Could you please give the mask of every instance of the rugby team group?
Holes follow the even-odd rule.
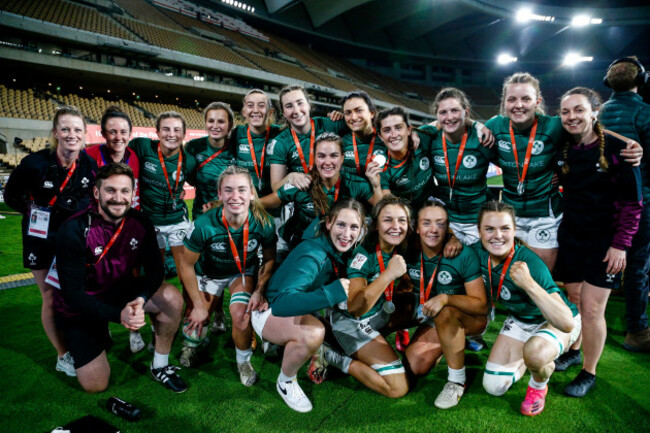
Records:
[[[500,114],[483,124],[470,120],[470,101],[460,88],[442,88],[431,105],[436,122],[414,129],[404,108],[394,107],[379,112],[365,91],[350,92],[328,117],[312,117],[309,96],[300,85],[287,86],[279,92],[279,110],[287,126],[275,125],[272,101],[261,89],[248,91],[241,112],[247,123],[237,126],[229,104],[213,102],[204,109],[206,136],[184,143],[186,125],[182,115],[169,110],[156,118],[157,140],[132,137],[132,121],[118,106],[107,109],[100,123],[105,143],[85,148],[85,116],[74,107],[61,107],[54,116],[51,147],[25,157],[7,180],[5,203],[23,214],[23,265],[32,270],[42,296],[42,324],[58,355],[56,369],[77,378],[84,391],[101,392],[109,386],[110,368],[106,352],[111,344],[108,322],[120,323],[129,330],[129,345],[134,353],[146,346],[139,332],[149,315],[153,333],[151,375],[174,393],[188,388],[169,356],[176,334],[183,340],[178,362],[185,367],[196,366],[197,355],[207,348],[208,332],[225,332],[224,291],[229,290],[229,309],[238,374],[243,386],[252,386],[259,378],[251,363],[257,333],[265,350],[282,349],[281,369],[275,385],[280,396],[294,411],[309,412],[313,406],[297,382],[297,372],[308,363],[308,378],[321,384],[332,367],[352,376],[373,391],[395,399],[405,395],[417,376],[426,375],[444,355],[449,379],[434,402],[440,410],[457,406],[466,388],[465,355],[467,340],[478,346],[498,304],[508,312],[486,363],[482,381],[486,393],[501,396],[529,370],[530,378],[520,411],[529,417],[543,412],[550,375],[576,364],[583,367],[563,392],[581,398],[595,386],[597,365],[606,340],[605,308],[611,289],[618,288],[625,270],[627,349],[650,351],[647,317],[650,209],[650,178],[642,149],[650,144],[650,108],[636,92],[649,78],[635,58],[624,58],[612,63],[604,81],[614,91],[605,105],[594,90],[576,86],[561,97],[558,117],[546,114],[538,79],[527,73],[515,73],[504,80]],[[493,198],[485,180],[490,162],[502,169],[503,192]],[[164,255],[169,247],[183,290],[165,281]],[[196,191],[190,220],[183,187],[187,181]],[[395,346],[385,338],[395,331]]]

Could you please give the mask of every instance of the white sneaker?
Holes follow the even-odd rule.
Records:
[[[459,402],[464,393],[465,387],[462,385],[452,382],[447,382],[441,392],[436,399],[434,403],[435,406],[440,409],[447,409],[456,406]]]
[[[132,353],[137,353],[143,350],[145,346],[145,344],[139,332],[135,331],[134,332],[130,332],[129,339],[129,343],[130,349]]]
[[[283,382],[276,382],[276,389],[287,405],[294,410],[303,413],[310,412],[313,408],[311,403],[299,385],[296,378],[294,380]]]
[[[223,311],[215,312],[213,320],[209,326],[209,330],[214,334],[218,334],[225,333],[226,331],[225,313]]]
[[[253,384],[257,382],[258,378],[257,374],[250,362],[249,361],[242,363],[237,363],[237,366],[240,378],[241,383],[245,386],[249,387],[253,385]]]
[[[57,356],[56,370],[63,372],[67,375],[71,377],[76,377],[76,373],[75,371],[73,359],[70,352],[66,352],[63,357],[59,358]]]

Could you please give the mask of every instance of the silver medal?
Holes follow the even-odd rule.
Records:
[[[524,195],[525,189],[523,182],[519,182],[517,188],[517,192],[520,196]]]
[[[172,205],[172,209],[175,210],[177,209],[177,201],[175,200],[173,200]]]
[[[384,303],[382,308],[384,312],[390,315],[391,314],[395,312],[395,306],[393,302],[392,301],[388,301]]]
[[[453,189],[450,189],[449,196],[449,200],[451,203],[453,193]]]
[[[491,308],[490,311],[490,322],[494,322],[495,320],[495,308]]]
[[[423,305],[419,305],[417,309],[416,318],[417,321],[421,323],[425,321],[427,318],[427,317],[423,312]]]

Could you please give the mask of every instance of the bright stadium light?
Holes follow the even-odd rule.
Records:
[[[516,62],[518,57],[514,57],[509,54],[503,53],[504,54],[500,54],[497,58],[497,63],[503,65]]]
[[[594,25],[601,24],[602,24],[603,21],[602,18],[591,18],[590,20],[590,24],[596,24]]]
[[[515,19],[519,22],[525,23],[532,20],[537,21],[548,22],[552,22],[556,19],[554,16],[550,16],[540,15],[532,12],[532,10],[528,8],[523,8],[516,12]]]
[[[565,57],[563,63],[566,66],[574,66],[582,62],[588,62],[593,61],[593,57],[591,56],[582,56],[581,54],[577,53],[568,53]]]
[[[571,25],[575,27],[582,27],[586,26],[590,24],[590,17],[586,15],[578,15],[572,18]]]

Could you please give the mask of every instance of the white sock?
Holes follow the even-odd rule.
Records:
[[[278,377],[277,381],[280,383],[288,382],[296,379],[297,377],[297,375],[292,375],[294,376],[290,377],[284,374],[284,373],[281,369],[281,371]]]
[[[534,379],[532,375],[531,376],[529,382],[529,386],[534,389],[541,390],[547,389],[546,388],[546,387],[549,381],[549,379],[548,379],[544,381],[538,382]]]
[[[466,373],[464,365],[461,369],[453,369],[450,367],[448,367],[448,381],[464,385],[466,381]]]
[[[154,352],[153,363],[153,368],[156,369],[164,367],[168,365],[169,363],[169,354],[161,354],[156,351]]]
[[[246,350],[241,350],[236,348],[236,361],[238,364],[242,364],[247,362],[251,359],[253,352],[251,348],[250,348]]]
[[[345,374],[349,374],[349,367],[352,361],[352,358],[338,352],[328,347],[325,349],[324,356],[326,361],[340,370]]]

